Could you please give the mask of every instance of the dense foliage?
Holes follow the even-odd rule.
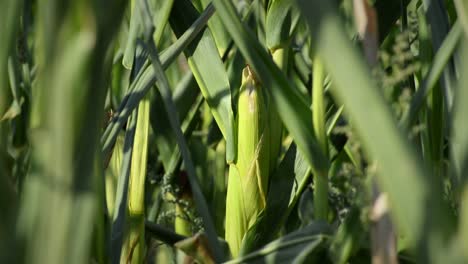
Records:
[[[468,194],[466,184],[468,169],[468,105],[468,1],[460,0],[139,0],[81,0],[69,1],[1,0],[0,9],[0,263],[367,263],[464,263],[468,262]]]

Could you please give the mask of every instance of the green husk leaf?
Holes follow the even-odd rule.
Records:
[[[296,146],[290,146],[278,168],[272,173],[267,197],[266,206],[264,210],[260,214],[254,225],[248,229],[247,233],[243,239],[241,248],[240,255],[245,255],[257,249],[273,240],[276,237],[288,214],[288,206],[290,193],[291,193],[295,177],[295,170],[294,170],[296,155]]]

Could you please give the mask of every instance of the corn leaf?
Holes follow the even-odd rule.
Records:
[[[13,239],[16,210],[16,201],[14,189],[9,177],[7,166],[7,153],[6,149],[7,143],[7,136],[6,123],[0,120],[0,193],[2,193],[0,200],[0,210],[4,216],[0,223],[0,231],[3,237],[0,241],[0,262],[10,262],[14,261],[16,257],[14,252],[11,248],[10,242]],[[21,13],[22,1],[8,0],[0,2],[0,35],[2,39],[0,46],[0,119],[4,114],[8,106],[10,97],[8,81],[8,58],[12,49],[13,49],[16,37],[16,33],[19,27],[19,17]]]
[[[154,31],[151,22],[151,16],[148,12],[147,2],[144,0],[140,0],[138,6],[141,16],[141,22],[144,28],[145,38],[148,43],[148,47],[153,68],[158,80],[157,84],[165,105],[169,118],[171,126],[174,131],[188,174],[188,178],[197,208],[203,220],[204,225],[208,238],[208,242],[213,253],[214,259],[218,262],[224,258],[221,248],[217,239],[216,233],[207,205],[206,201],[201,191],[196,175],[195,170],[186,141],[183,136],[178,117],[176,115],[176,111],[174,103],[172,100],[171,91],[166,77],[163,70],[160,59],[158,55],[156,47],[151,37]]]
[[[420,108],[426,97],[436,85],[443,71],[453,54],[462,35],[462,27],[460,23],[456,22],[451,29],[447,36],[444,40],[435,56],[430,69],[422,84],[418,89],[412,99],[409,108],[405,113],[400,122],[400,125],[408,129],[416,119]]]
[[[371,79],[363,59],[359,57],[357,53],[346,36],[340,24],[339,18],[330,3],[318,1],[298,1],[301,10],[308,10],[313,13],[305,16],[313,36],[317,41],[317,50],[323,60],[325,66],[335,84],[332,91],[346,106],[345,112],[348,114],[361,137],[369,154],[378,161],[379,172],[377,179],[382,189],[388,193],[392,210],[397,226],[401,227],[412,243],[416,242],[422,233],[421,227],[424,220],[424,204],[428,196],[428,186],[426,173],[422,166],[420,161],[398,129],[394,120]],[[349,89],[349,82],[354,83],[360,83],[360,89]],[[385,142],[381,142],[380,135],[385,132]],[[440,193],[431,193],[432,196],[442,197]],[[336,54],[336,50],[340,50],[340,54]],[[338,59],[343,63],[336,63]],[[352,68],[352,73],[348,70]]]
[[[162,1],[164,0],[153,0],[154,4],[157,8],[153,8],[154,12],[154,24],[156,28],[155,30],[154,37],[155,42],[158,47],[160,43],[170,15],[172,7],[174,3],[174,0]]]
[[[311,111],[305,103],[295,87],[289,82],[281,71],[275,64],[250,31],[241,22],[231,2],[223,0],[215,0],[213,3],[220,15],[222,21],[230,33],[232,38],[247,62],[252,68],[262,83],[262,86],[267,87],[267,92],[272,98],[282,121],[296,142],[299,150],[303,152],[315,172],[325,171],[328,166],[328,160],[322,152],[314,136],[310,122]]]
[[[156,146],[158,150],[160,158],[166,170],[169,169],[171,159],[175,148],[176,148],[177,144],[174,134],[171,129],[168,117],[160,94],[156,92],[151,107],[151,122],[153,130],[155,134]],[[192,74],[188,72],[175,88],[173,99],[179,111],[179,117],[184,121],[187,115],[192,113],[188,107],[191,107],[193,103],[193,98],[197,98],[198,88]]]
[[[235,158],[234,143],[234,116],[232,110],[229,80],[223,65],[214,41],[211,32],[207,30],[203,34],[199,40],[191,44],[185,51],[188,60],[189,66],[196,79],[202,94],[210,107],[214,118],[223,135],[226,140],[227,146],[227,159],[228,163],[232,162]],[[173,9],[170,21],[174,32],[179,36],[189,27],[197,17],[198,13],[189,1],[185,0],[176,0],[176,4]],[[206,8],[213,8],[209,6]]]
[[[120,165],[120,173],[116,191],[114,207],[112,218],[110,237],[110,259],[111,263],[119,263],[120,259],[124,236],[127,207],[128,203],[128,186],[130,175],[131,162],[132,158],[134,137],[135,136],[137,117],[137,112],[134,112],[130,118],[125,135],[123,150],[122,162]]]
[[[265,24],[266,38],[266,44],[269,49],[274,50],[282,46],[287,48],[292,32],[297,24],[299,16],[299,12],[294,8],[293,1],[287,0],[275,0],[270,2],[267,12]]]
[[[95,179],[102,177],[102,173],[95,170],[96,159],[100,160],[96,153],[99,143],[99,133],[102,115],[95,116],[104,106],[107,83],[106,73],[110,70],[112,56],[105,56],[117,29],[109,25],[120,22],[123,12],[123,4],[120,0],[107,7],[110,15],[106,17],[99,16],[91,6],[102,8],[104,2],[94,3],[84,1],[60,5],[55,2],[48,2],[40,6],[37,20],[39,38],[36,53],[44,55],[45,60],[38,58],[40,77],[36,80],[34,109],[35,113],[31,125],[34,129],[31,140],[33,147],[32,159],[33,167],[29,172],[24,188],[17,228],[18,240],[28,242],[19,246],[22,250],[18,252],[26,263],[81,263],[89,260],[92,235],[97,200],[94,185]],[[55,19],[49,20],[52,15]]]
[[[296,231],[274,241],[266,245],[262,248],[247,255],[225,262],[226,264],[247,263],[283,263],[287,262],[294,263],[307,263],[307,257],[311,257],[312,253],[319,250],[321,246],[327,243],[329,239],[330,229],[328,225],[321,223],[315,223]]]
[[[137,38],[141,31],[138,19],[138,14],[136,13],[136,9],[134,8],[135,0],[131,0],[131,13],[129,25],[129,31],[128,33],[127,40],[122,61],[123,66],[128,69],[132,69],[133,67],[134,57],[136,50],[136,48]]]
[[[422,0],[423,6],[426,13],[431,30],[431,39],[434,52],[435,54],[439,50],[445,38],[449,31],[449,23],[444,1],[440,0]],[[443,73],[441,77],[441,85],[443,92],[443,96],[445,107],[446,113],[450,113],[452,108],[453,100],[453,94],[454,89],[452,80],[454,73],[454,68],[453,61],[449,60],[446,68],[445,66]],[[449,120],[447,118],[447,123]]]
[[[115,116],[107,127],[101,138],[103,155],[105,160],[110,155],[110,151],[121,128],[122,128],[132,111],[137,107],[139,102],[154,84],[156,81],[156,77],[153,69],[146,64],[141,71],[139,71],[131,85],[126,96],[119,107]],[[204,28],[208,20],[212,15],[214,10],[206,9],[200,16],[184,34],[180,36],[176,42],[174,43],[161,54],[161,60],[164,69],[167,69],[172,62],[174,62],[177,57],[194,39]]]
[[[222,24],[218,14],[215,13],[212,18],[208,21],[208,26],[211,32],[220,56],[224,55],[228,49],[231,42],[231,39],[223,24]],[[206,9],[211,2],[210,0],[200,0],[201,4],[202,7]]]
[[[468,137],[465,135],[468,128],[464,118],[468,112],[468,105],[464,102],[468,96],[467,74],[468,70],[467,60],[468,56],[468,28],[466,28],[461,39],[460,48],[461,57],[458,69],[460,78],[458,84],[454,105],[454,117],[452,131],[452,158],[454,173],[459,184],[466,183],[468,168]],[[460,20],[463,21],[468,17],[468,3],[465,1],[457,10]]]

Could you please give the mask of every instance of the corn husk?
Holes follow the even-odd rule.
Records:
[[[255,222],[259,213],[265,208],[268,185],[269,175],[276,162],[281,142],[281,132],[276,131],[272,132],[270,128],[281,129],[277,124],[281,124],[276,113],[269,104],[261,85],[255,78],[249,67],[246,67],[243,72],[242,86],[239,92],[237,122],[237,158],[234,164],[230,164],[226,210],[226,239],[230,247],[233,257],[237,256],[244,236],[247,231]]]

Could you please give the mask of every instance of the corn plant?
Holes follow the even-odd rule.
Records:
[[[468,2],[463,0],[250,0],[135,0],[127,1],[85,0],[73,1],[1,0],[0,7],[0,263],[439,263],[466,263],[468,259],[468,194],[466,181],[468,170],[467,104],[468,96]]]

